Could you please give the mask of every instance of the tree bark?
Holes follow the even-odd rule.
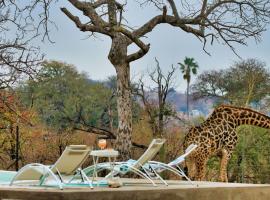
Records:
[[[112,44],[110,52],[108,57],[110,61],[114,66],[116,70],[117,78],[117,90],[116,94],[117,98],[118,123],[118,128],[117,135],[114,146],[116,150],[118,150],[120,154],[120,159],[126,160],[130,159],[131,153],[132,141],[131,143],[132,127],[132,109],[131,98],[130,75],[130,66],[127,57],[127,50],[128,42],[126,37],[120,34],[116,34],[112,39]]]
[[[130,68],[128,63],[118,66],[114,66],[116,67],[117,75],[117,99],[118,121],[118,134],[115,143],[115,147],[120,153],[122,159],[126,160],[130,158],[131,154],[131,149],[132,145],[131,141],[132,127],[132,109],[131,100],[130,79]]]

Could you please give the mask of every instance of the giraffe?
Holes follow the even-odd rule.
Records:
[[[208,159],[212,156],[217,155],[221,158],[220,163],[220,173],[219,177],[220,181],[224,182],[228,182],[227,175],[227,168],[228,162],[237,143],[238,136],[237,138],[236,128],[241,125],[252,125],[268,129],[270,129],[270,117],[256,111],[246,108],[232,106],[226,105],[221,105],[215,109],[212,113],[200,126],[192,127],[189,131],[184,140],[183,147],[185,148],[192,143],[197,144],[198,146],[187,159],[187,166],[190,177],[197,180],[205,180],[206,166]]]

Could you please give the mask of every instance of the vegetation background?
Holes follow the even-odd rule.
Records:
[[[12,0],[0,0],[0,168],[5,169],[17,169],[29,162],[53,163],[59,156],[67,144],[86,144],[94,147],[98,138],[104,138],[110,141],[120,153],[122,158],[138,157],[154,137],[162,137],[167,139],[167,143],[156,159],[166,162],[173,159],[182,152],[182,141],[189,127],[196,125],[203,121],[215,106],[224,103],[240,106],[251,107],[269,115],[270,98],[269,67],[264,63],[255,59],[249,59],[227,66],[227,70],[205,71],[197,77],[194,84],[190,85],[190,81],[196,73],[199,65],[192,57],[179,62],[183,74],[178,74],[174,64],[165,75],[156,58],[156,68],[150,70],[147,79],[152,81],[152,86],[147,85],[143,77],[136,82],[130,83],[130,63],[145,56],[150,48],[149,34],[160,24],[166,24],[170,27],[201,40],[203,51],[208,54],[208,46],[214,43],[223,43],[237,55],[236,47],[247,44],[250,39],[260,41],[262,34],[270,23],[270,0],[251,1],[180,1],[180,3],[173,0],[164,1],[160,0],[133,1],[87,1],[71,0],[64,2],[49,0],[20,1]],[[87,32],[87,36],[101,35],[111,39],[110,48],[107,57],[116,70],[116,77],[109,77],[104,81],[91,80],[85,73],[79,73],[75,66],[60,61],[45,61],[40,49],[41,41],[48,41],[52,43],[50,31],[57,24],[50,14],[54,5],[58,5],[57,9],[82,32]],[[240,127],[238,131],[240,141],[230,163],[229,173],[231,181],[260,183],[269,182],[269,131],[252,127]],[[137,20],[138,10],[134,16],[130,15],[135,1],[139,8],[146,8],[147,17],[139,18],[137,24],[128,23],[127,16]],[[187,81],[187,94],[180,94],[175,91],[174,80],[183,78]],[[209,163],[208,180],[216,180],[217,161],[214,157]],[[160,38],[151,42],[160,44]],[[69,39],[62,37],[65,42]]]
[[[19,167],[32,162],[39,162],[47,164],[53,163],[59,156],[68,144],[87,144],[96,148],[97,138],[105,138],[112,142],[114,141],[117,128],[117,115],[115,94],[116,88],[115,77],[109,77],[104,81],[97,81],[89,79],[85,73],[79,73],[74,66],[63,62],[53,61],[44,61],[38,73],[33,79],[20,81],[12,90],[6,89],[1,91],[1,112],[0,149],[1,169],[15,170],[16,166],[16,144],[19,142]],[[191,85],[191,93],[189,97],[190,110],[199,110],[201,114],[194,116],[191,111],[189,117],[186,112],[186,94],[180,94],[173,89],[175,78],[181,78],[181,74],[177,74],[174,67],[166,75],[161,71],[158,60],[156,60],[156,68],[149,70],[149,76],[157,86],[144,86],[143,78],[132,84],[133,92],[133,121],[134,125],[132,139],[135,145],[132,151],[132,157],[137,158],[154,137],[163,137],[167,139],[164,150],[156,159],[167,162],[175,158],[183,152],[182,144],[185,134],[191,126],[198,125],[204,120],[214,107],[224,102],[235,105],[252,107],[264,113],[269,114],[270,108],[270,75],[266,64],[254,59],[250,59],[236,63],[226,70],[204,72],[196,77],[195,83]],[[238,129],[240,140],[228,167],[229,181],[234,182],[263,183],[270,183],[270,130],[247,126],[243,126]],[[208,163],[207,179],[213,181],[218,180],[219,160],[215,156]],[[18,126],[19,141],[16,140],[16,132]],[[165,101],[159,102],[160,94]],[[160,93],[159,87],[167,89]],[[90,158],[86,164],[91,164]]]

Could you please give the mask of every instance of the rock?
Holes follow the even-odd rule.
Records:
[[[123,184],[120,179],[119,177],[114,177],[108,180],[108,186],[112,188],[118,188],[122,186]]]

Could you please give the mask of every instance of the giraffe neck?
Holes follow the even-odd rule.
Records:
[[[270,117],[261,113],[254,111],[253,111],[249,109],[244,109],[237,112],[236,117],[238,124],[237,124],[238,126],[243,125],[252,125],[264,128],[266,128],[270,129]]]
[[[253,110],[246,108],[237,107],[224,105],[221,105],[215,109],[211,115],[205,122],[206,125],[211,124],[217,124],[224,123],[224,121],[232,126],[236,128],[237,126],[244,125],[252,125],[264,128],[270,129],[270,117],[268,116]]]

